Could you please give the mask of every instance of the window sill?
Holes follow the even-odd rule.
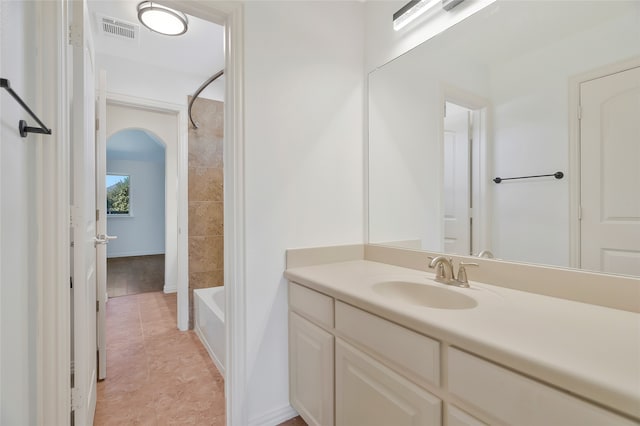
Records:
[[[105,216],[109,219],[114,218],[132,218],[135,216],[132,214],[108,214]]]

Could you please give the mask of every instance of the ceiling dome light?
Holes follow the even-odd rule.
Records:
[[[138,5],[138,19],[143,25],[153,31],[161,34],[175,36],[183,34],[187,31],[188,25],[188,21],[185,14],[154,2],[148,1],[144,1]]]

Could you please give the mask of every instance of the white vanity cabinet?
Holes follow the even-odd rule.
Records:
[[[336,338],[336,426],[367,425],[441,425],[441,399],[424,389],[430,385],[437,387],[440,382],[440,342],[336,300],[335,305],[335,333],[343,338]]]
[[[336,300],[335,305],[335,328],[337,333],[352,342],[362,347],[369,353],[382,360],[382,362],[419,385],[426,388],[440,385],[440,343],[436,340],[415,332],[377,316]]]
[[[440,341],[346,303],[292,282],[289,286],[290,402],[309,425],[364,426],[410,425],[415,426],[480,426],[488,424],[606,426],[640,426],[639,422],[616,413],[576,395],[538,381],[529,371],[518,372],[449,344],[445,334]]]
[[[368,426],[409,425],[434,426],[442,424],[442,404],[440,399],[419,385],[427,383],[437,386],[440,380],[439,342],[378,317],[295,283],[289,283],[289,348],[290,400],[292,405],[309,425],[338,426],[364,425]]]
[[[290,399],[293,406],[310,426],[328,426],[333,425],[334,409],[333,405],[334,385],[333,377],[334,363],[334,336],[293,312],[289,312],[289,352],[290,374]]]
[[[327,329],[332,329],[333,323],[333,299],[312,290],[290,283],[289,290],[289,367],[290,401],[292,405],[310,426],[333,426],[334,420],[334,337]]]

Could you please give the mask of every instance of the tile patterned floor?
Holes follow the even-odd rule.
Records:
[[[194,331],[181,332],[176,329],[176,294],[165,294],[161,292],[152,292],[109,299],[107,306],[107,378],[99,383],[94,426],[171,425],[224,426],[226,421],[225,412],[224,381]],[[299,417],[294,417],[279,426],[306,426],[305,422]]]
[[[176,295],[153,292],[110,299],[107,305],[107,379],[98,383],[97,404],[94,425],[225,425],[224,381],[194,331],[181,332],[176,329]]]

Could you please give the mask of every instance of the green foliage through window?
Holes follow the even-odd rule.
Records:
[[[128,215],[130,212],[130,200],[129,196],[130,192],[130,180],[129,176],[119,175],[107,175],[106,191],[107,205],[107,214],[114,215]]]

